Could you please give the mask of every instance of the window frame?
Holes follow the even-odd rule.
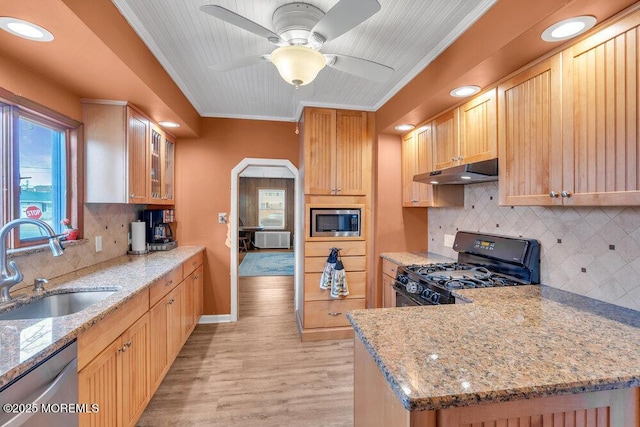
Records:
[[[66,164],[66,206],[67,216],[79,231],[78,238],[82,239],[84,235],[84,155],[83,124],[75,120],[42,105],[0,88],[0,153],[2,157],[2,168],[4,172],[0,173],[0,187],[4,190],[1,195],[2,207],[0,207],[0,226],[20,216],[19,193],[20,188],[18,146],[19,142],[14,129],[18,129],[19,118],[22,117],[63,132],[65,136]],[[42,241],[21,241],[18,233],[12,231],[13,235],[10,239],[10,249],[43,246]]]
[[[258,198],[257,209],[258,225],[264,227],[265,230],[287,230],[287,193],[286,188],[261,187],[257,189],[258,193],[257,200]],[[260,213],[261,213],[260,195],[261,191],[282,191],[282,205],[283,203],[282,211],[283,213],[282,226],[265,226],[261,225]]]

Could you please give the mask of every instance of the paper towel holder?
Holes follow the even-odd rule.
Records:
[[[148,243],[147,245],[145,241],[145,249],[143,250],[128,250],[127,253],[129,255],[143,255],[148,253],[149,252]],[[133,230],[131,233],[131,238],[133,238]],[[134,222],[140,222],[142,221],[138,220]]]

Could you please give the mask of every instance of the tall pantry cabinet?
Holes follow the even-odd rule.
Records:
[[[346,317],[347,311],[366,307],[373,289],[372,278],[368,272],[373,251],[372,202],[372,180],[373,138],[375,125],[373,113],[359,111],[318,108],[305,108],[300,123],[301,164],[300,175],[304,190],[304,247],[296,250],[304,250],[304,286],[297,290],[299,302],[296,314],[302,341],[353,337],[353,332]],[[361,209],[361,234],[356,237],[311,237],[311,225],[310,210],[316,207],[320,208]],[[345,297],[331,298],[328,290],[319,289],[320,278],[331,247],[340,248],[350,294]]]

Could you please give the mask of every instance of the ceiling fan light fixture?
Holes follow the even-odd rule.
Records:
[[[321,53],[311,48],[303,46],[292,45],[290,46],[283,46],[276,49],[271,53],[270,58],[271,62],[275,65],[282,78],[289,83],[297,87],[311,83],[316,77],[320,70],[322,70],[326,64],[326,59]]]

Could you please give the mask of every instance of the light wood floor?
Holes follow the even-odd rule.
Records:
[[[163,426],[167,425],[276,427],[289,426],[353,426],[353,340],[345,340],[301,343],[299,339],[293,312],[293,277],[242,277],[239,282],[239,321],[235,323],[211,325],[198,325],[181,352],[138,423],[139,426]]]

